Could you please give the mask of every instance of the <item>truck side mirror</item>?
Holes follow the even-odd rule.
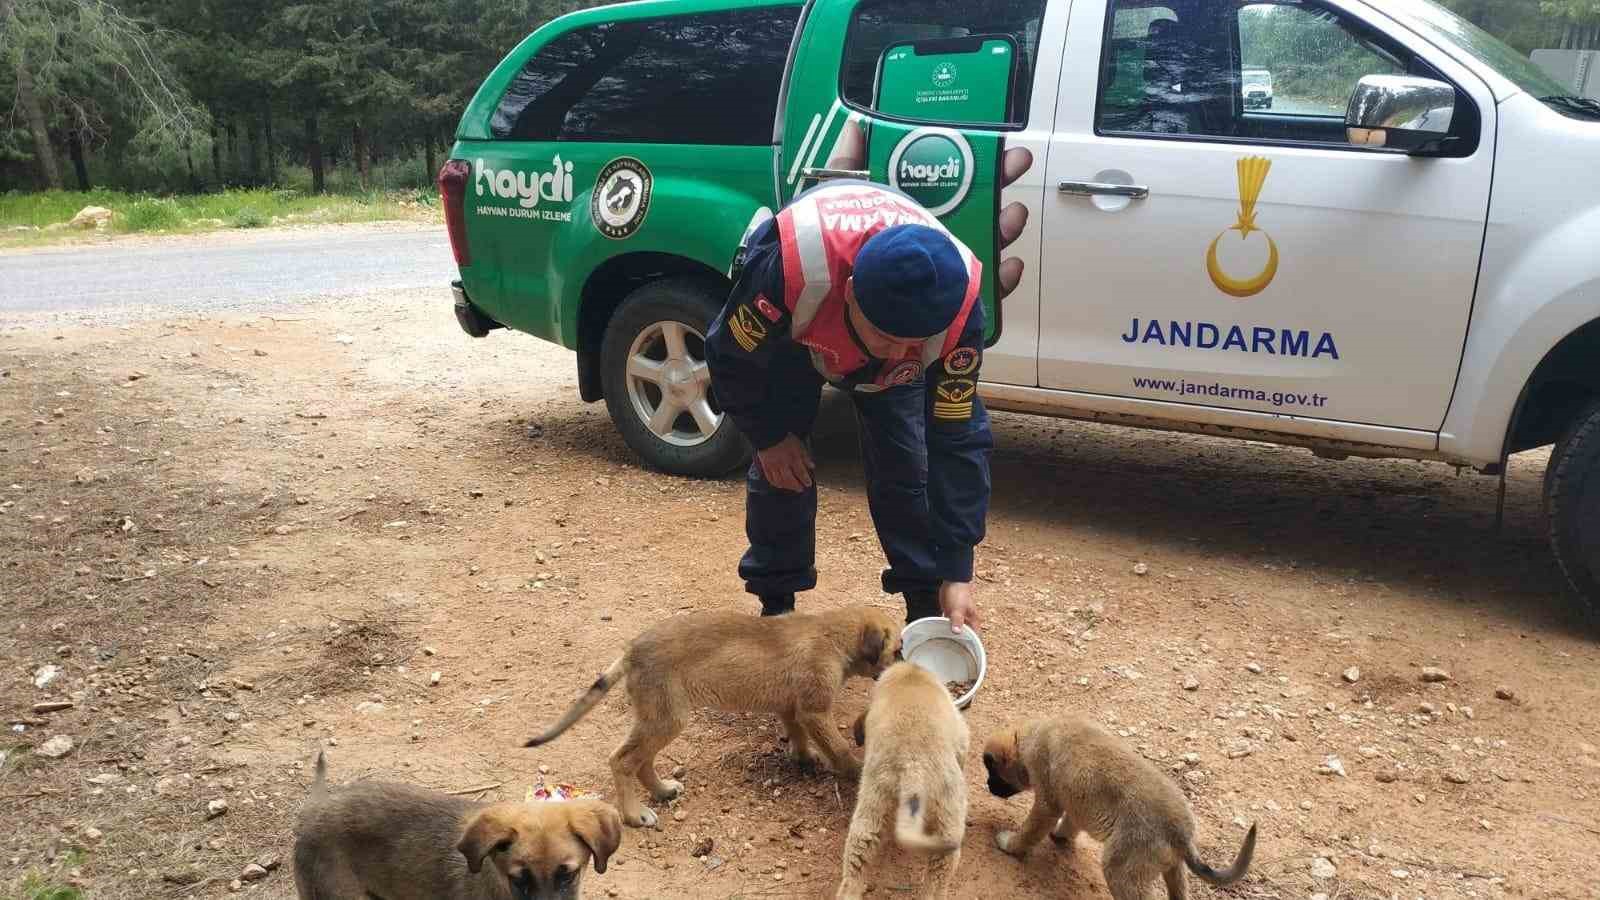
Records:
[[[1456,102],[1456,91],[1451,85],[1432,79],[1402,75],[1370,75],[1361,78],[1351,96],[1346,115],[1347,136],[1350,143],[1363,146],[1384,147],[1419,155],[1436,153],[1450,137]]]

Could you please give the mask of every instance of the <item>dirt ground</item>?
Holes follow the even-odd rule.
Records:
[[[286,859],[315,749],[326,747],[336,781],[377,774],[489,799],[518,798],[542,780],[610,793],[605,761],[629,720],[620,692],[552,747],[518,749],[529,730],[554,718],[639,629],[685,610],[753,607],[733,572],[742,544],[742,483],[682,480],[639,468],[598,407],[579,402],[569,353],[504,331],[474,342],[455,329],[444,290],[208,317],[0,320],[0,715],[0,896],[74,883],[94,898],[225,897],[248,863]],[[1543,455],[1515,459],[1503,533],[1493,530],[1495,482],[1433,464],[1319,461],[1303,451],[997,414],[993,510],[978,566],[991,673],[968,717],[976,739],[1027,715],[1081,710],[1104,722],[1174,777],[1193,802],[1207,859],[1226,863],[1252,821],[1262,829],[1254,872],[1227,896],[1361,898],[1600,897],[1593,875],[1600,834],[1600,647],[1575,617],[1544,544],[1538,501]],[[786,762],[774,721],[702,714],[668,751],[688,786],[656,832],[630,831],[610,871],[585,879],[591,897],[831,897],[855,787]],[[821,588],[801,600],[809,610],[856,603],[896,606],[876,589],[881,560],[866,511],[852,424],[834,403],[819,439]],[[967,766],[972,807],[958,897],[1105,897],[1092,841],[1069,857],[1049,847],[1020,864],[993,849],[993,833],[1020,820],[1028,801],[990,797],[976,751]],[[896,856],[876,871],[877,897],[909,895],[918,870]],[[285,867],[241,890],[266,899],[295,895]],[[867,684],[853,682],[841,724],[864,706]],[[37,754],[56,735],[74,742],[60,759]],[[1422,666],[1447,669],[1449,681],[1423,683]],[[689,852],[705,836],[715,848],[704,860]]]

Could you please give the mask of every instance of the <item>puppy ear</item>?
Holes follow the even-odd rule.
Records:
[[[857,718],[852,727],[852,734],[857,747],[864,747],[865,741],[865,725],[866,713],[864,710]]]
[[[457,846],[467,861],[469,872],[475,874],[481,871],[484,858],[497,849],[506,849],[517,837],[516,831],[499,819],[492,809],[482,811],[469,823]]]
[[[597,801],[589,801],[581,808],[575,809],[569,821],[573,833],[591,852],[594,869],[598,873],[606,872],[608,861],[620,846],[622,837],[622,820],[617,810],[609,804]]]
[[[884,631],[870,623],[864,627],[860,649],[860,658],[865,662],[876,664],[881,657],[887,644],[887,639]]]

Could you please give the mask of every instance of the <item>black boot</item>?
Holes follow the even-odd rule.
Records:
[[[762,608],[761,617],[786,615],[795,611],[795,596],[792,592],[788,594],[770,595],[760,597]]]
[[[939,617],[943,615],[937,591],[932,590],[905,591],[904,596],[907,610],[906,619],[907,625],[922,618]]]

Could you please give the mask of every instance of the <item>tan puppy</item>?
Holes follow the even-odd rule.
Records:
[[[966,785],[961,766],[970,744],[969,730],[940,679],[910,662],[900,662],[888,669],[879,679],[867,711],[855,722],[856,741],[866,747],[858,798],[845,845],[842,881],[837,894],[838,900],[859,900],[865,891],[862,869],[877,857],[882,827],[894,810],[896,843],[905,848],[930,852],[923,897],[944,900],[959,862],[967,811]]]
[[[990,792],[1004,798],[1032,788],[1035,801],[1020,835],[1005,830],[996,834],[996,843],[1005,852],[1022,857],[1048,833],[1070,852],[1077,832],[1084,831],[1103,843],[1103,874],[1115,900],[1138,900],[1151,880],[1164,879],[1169,900],[1183,900],[1187,895],[1184,867],[1213,885],[1228,885],[1245,876],[1254,852],[1257,831],[1252,825],[1231,868],[1218,873],[1199,859],[1193,840],[1195,825],[1185,797],[1166,776],[1112,735],[1085,718],[1074,716],[1038,721],[990,737],[983,754]]]
[[[654,767],[655,756],[682,731],[692,708],[711,707],[727,711],[772,713],[783,720],[795,757],[811,761],[813,744],[838,774],[854,776],[860,768],[828,717],[836,695],[848,676],[874,677],[894,661],[899,652],[901,626],[882,610],[856,607],[816,614],[760,618],[737,612],[705,612],[674,617],[642,633],[556,724],[524,745],[532,748],[554,740],[593,709],[625,675],[635,720],[630,734],[610,758],[617,799],[625,823],[635,827],[654,827],[658,817],[638,798],[635,778],[661,803],[680,794],[681,784],[660,778]]]
[[[296,832],[294,871],[299,900],[356,900],[375,896],[390,900],[577,900],[586,863],[602,874],[621,841],[622,825],[616,809],[598,801],[482,804],[401,784],[360,781],[329,795],[324,758],[319,754],[310,797],[302,810]],[[493,866],[483,867],[485,857],[492,858]]]

